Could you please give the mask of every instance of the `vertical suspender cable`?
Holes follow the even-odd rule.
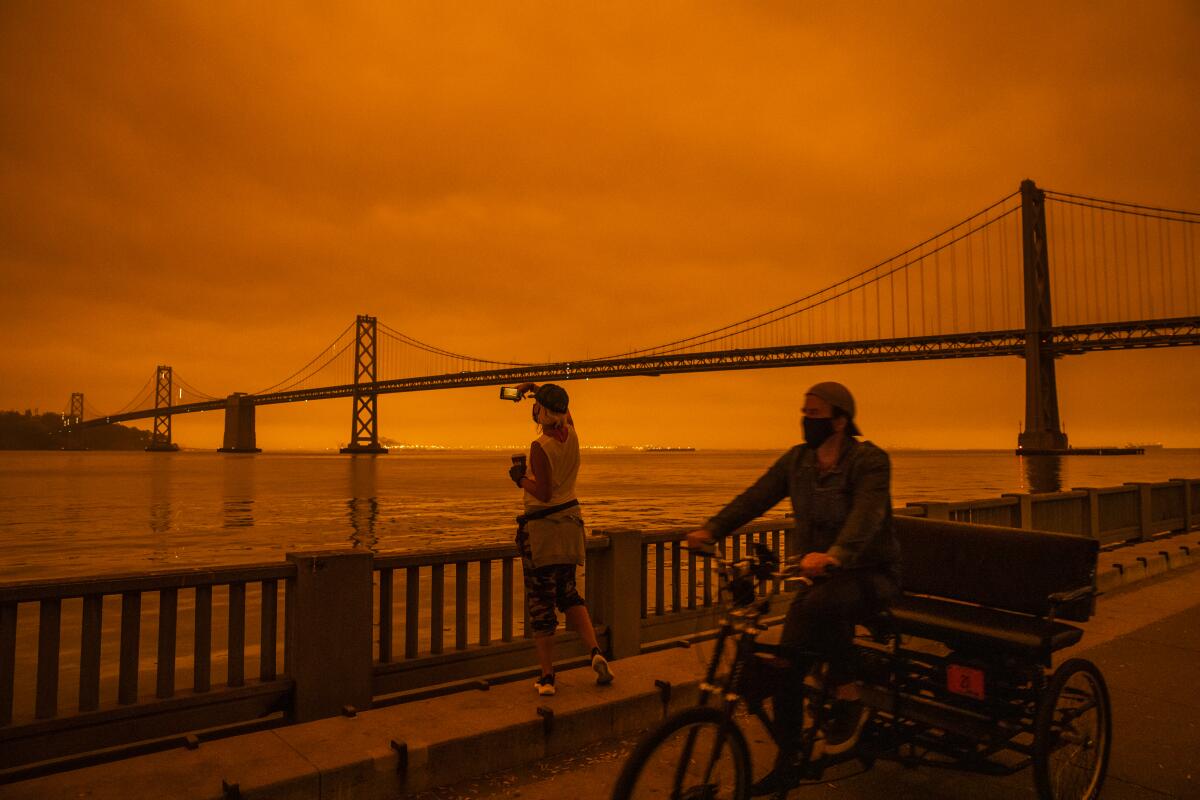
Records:
[[[959,303],[956,253],[957,245],[952,243],[947,246],[950,266],[951,286],[951,296],[950,309],[953,315],[951,324],[953,333],[960,330],[958,315]]]
[[[1131,319],[1147,318],[1143,308],[1145,297],[1145,279],[1143,275],[1145,266],[1141,251],[1138,222],[1136,218],[1131,221],[1129,217],[1114,210],[1121,222],[1122,242],[1127,257],[1129,247],[1133,248],[1133,263],[1136,270],[1130,275],[1131,285],[1131,301],[1136,302],[1136,307],[1131,308]],[[1128,228],[1132,225],[1133,230],[1131,235]]]
[[[902,270],[904,281],[905,294],[904,303],[906,318],[905,336],[909,338],[913,337],[912,322],[912,298],[910,288],[910,262]]]
[[[985,327],[989,330],[994,330],[992,322],[993,312],[992,304],[993,300],[993,292],[991,266],[991,228],[990,211],[985,217],[982,235],[982,246],[981,251],[984,274],[984,289],[983,296],[985,312]]]
[[[1013,234],[1007,229],[1012,227],[1011,217],[1016,215],[1010,215],[1010,219],[1006,220],[1000,231],[1001,282],[1001,297],[1003,306],[1004,326],[1010,329],[1017,327],[1013,322],[1011,314],[1011,306],[1009,294],[1010,268],[1008,257],[1008,237]]]
[[[966,250],[966,271],[968,294],[968,304],[969,326],[971,331],[976,331],[975,314],[976,298],[974,288],[974,261],[973,257],[974,241],[974,232],[970,228],[970,224],[968,221],[968,234],[965,240]]]
[[[1162,318],[1168,318],[1172,316],[1169,310],[1174,293],[1168,289],[1168,273],[1166,266],[1167,247],[1164,235],[1164,221],[1160,219],[1155,221],[1155,225],[1158,231],[1158,241],[1160,276],[1160,296],[1163,301],[1161,313]]]
[[[1105,265],[1106,272],[1111,272],[1111,284],[1113,288],[1114,306],[1114,312],[1113,319],[1125,319],[1124,308],[1127,298],[1127,293],[1123,284],[1124,275],[1115,262],[1115,247],[1110,247],[1109,241],[1110,235],[1108,215],[1103,213],[1098,209],[1094,209],[1092,213],[1095,219],[1095,224],[1099,233],[1099,245],[1102,250],[1101,256]]]
[[[1084,227],[1082,221],[1082,208],[1072,206],[1072,246],[1074,257],[1082,270],[1088,274],[1088,294],[1085,294],[1085,302],[1091,320],[1100,319],[1099,312],[1099,279],[1096,273],[1094,264],[1086,256],[1086,244],[1084,238]]]
[[[935,334],[940,334],[944,333],[941,317],[941,303],[940,258],[939,251],[935,248],[934,255],[935,287],[935,303],[936,325]]]
[[[883,275],[877,269],[873,282],[875,289],[876,321],[876,340],[883,340],[885,337],[883,330],[882,308],[883,304],[882,296],[883,292]]]
[[[1112,280],[1106,263],[1100,262],[1100,249],[1097,243],[1097,236],[1098,228],[1095,222],[1095,209],[1087,208],[1088,221],[1085,230],[1090,232],[1091,253],[1089,258],[1092,263],[1097,265],[1097,270],[1104,270],[1101,279],[1101,284],[1104,288],[1104,295],[1101,312],[1102,319],[1111,319],[1113,315],[1110,305],[1110,300],[1113,288]],[[1084,211],[1081,207],[1081,216]]]
[[[890,313],[891,338],[896,339],[896,317],[895,302],[896,296],[894,283],[895,279],[895,272],[891,271],[888,275],[889,285],[889,298],[891,314]]]

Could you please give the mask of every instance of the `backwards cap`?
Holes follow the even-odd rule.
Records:
[[[855,411],[855,403],[852,395],[844,385],[836,382],[822,382],[811,387],[806,393],[819,397],[831,405],[844,411],[849,419],[845,434],[858,437],[861,433],[854,421]]]
[[[569,396],[565,389],[555,384],[544,384],[537,389],[534,395],[536,401],[542,406],[555,413],[566,413],[569,405]]]

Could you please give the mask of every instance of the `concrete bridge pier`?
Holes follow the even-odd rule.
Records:
[[[234,393],[227,398],[225,412],[225,423],[223,445],[218,451],[224,453],[257,453],[262,451],[256,445],[255,418],[255,405],[245,393]]]

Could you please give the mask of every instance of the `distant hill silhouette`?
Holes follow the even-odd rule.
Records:
[[[0,411],[0,450],[45,450],[64,449],[67,445],[67,438],[63,428],[62,416],[54,413],[35,414],[28,409],[24,413],[13,411]],[[146,448],[152,437],[149,431],[117,424],[88,428],[83,434],[83,447],[95,450],[136,450]]]

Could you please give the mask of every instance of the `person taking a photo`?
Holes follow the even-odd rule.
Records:
[[[527,464],[515,462],[509,474],[523,494],[525,511],[518,519],[517,543],[521,553],[528,614],[541,669],[535,687],[540,696],[556,694],[553,659],[554,637],[558,622],[555,609],[563,613],[569,626],[576,631],[590,651],[591,665],[599,685],[610,684],[614,677],[600,649],[587,607],[576,587],[576,568],[585,562],[584,526],[575,487],[580,461],[579,442],[569,407],[568,393],[558,385],[525,383],[517,387],[519,398],[530,392],[535,397],[531,416],[540,429],[540,436],[531,443]]]

